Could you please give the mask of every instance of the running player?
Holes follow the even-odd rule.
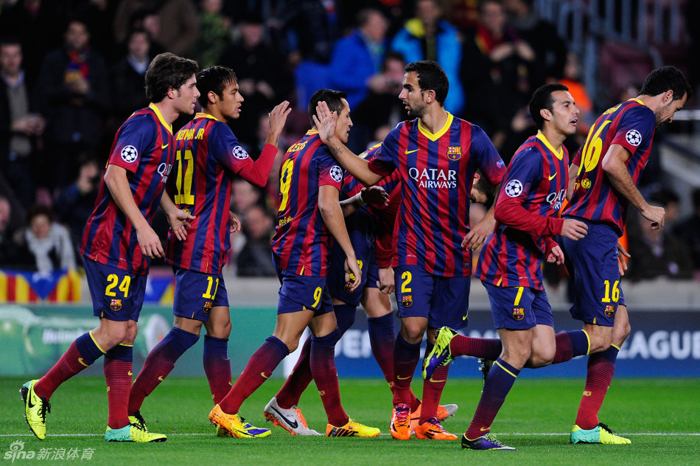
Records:
[[[108,426],[105,436],[107,441],[149,442],[166,440],[165,435],[150,433],[134,418],[129,417],[127,409],[132,379],[133,342],[137,332],[137,322],[143,301],[150,259],[164,256],[161,241],[151,227],[158,204],[165,211],[174,234],[181,240],[186,238],[186,228],[194,217],[176,207],[168,195],[163,192],[175,158],[175,145],[171,125],[180,114],[192,114],[198,95],[195,73],[199,70],[196,62],[168,53],[157,55],[149,66],[145,76],[146,94],[151,104],[131,115],[118,131],[113,143],[106,171],[99,190],[94,209],[85,226],[80,250],[83,258],[95,316],[100,319],[98,327],[76,339],[68,350],[43,378],[25,383],[21,390],[27,422],[37,438],[44,439],[46,431],[46,414],[50,412],[49,398],[61,384],[95,362],[100,356],[104,355],[104,370],[107,384],[109,408]]]
[[[240,406],[270,375],[287,354],[296,349],[303,331],[308,326],[313,334],[310,352],[310,371],[320,393],[328,419],[326,436],[343,436],[375,437],[380,433],[378,429],[367,427],[350,419],[341,405],[337,374],[334,361],[334,350],[339,334],[330,296],[326,284],[331,242],[334,237],[346,255],[346,283],[350,280],[350,273],[354,274],[354,280],[348,283],[351,292],[361,284],[362,275],[345,226],[343,212],[339,202],[339,195],[343,180],[343,171],[322,142],[316,129],[312,128],[301,140],[289,148],[283,160],[280,175],[280,204],[276,232],[273,238],[273,254],[281,284],[276,328],[273,333],[250,359],[245,369],[229,392],[210,413],[209,420],[235,437],[260,437],[269,435],[269,429],[259,433],[246,431],[239,413]],[[309,104],[309,115],[314,119],[318,101],[326,101],[340,115],[335,136],[346,143],[352,123],[345,93],[322,88],[313,95]]]
[[[227,350],[231,326],[226,286],[222,274],[230,244],[229,223],[234,217],[230,210],[232,178],[236,174],[256,186],[265,186],[276,155],[279,138],[291,109],[286,101],[274,108],[270,114],[269,131],[264,148],[258,160],[253,162],[227,124],[239,118],[244,98],[240,93],[236,75],[233,70],[218,65],[200,71],[196,77],[202,111],[176,134],[175,189],[174,201],[178,207],[193,214],[196,218],[189,227],[186,241],[181,241],[171,232],[166,247],[166,262],[172,264],[176,279],[174,301],[174,324],[170,332],[152,349],[131,389],[129,401],[129,415],[135,417],[145,424],[140,409],[144,400],[169,374],[178,358],[198,341],[202,325],[205,329],[203,362],[214,404],[218,404],[230,389],[231,373]],[[236,230],[240,223],[233,221],[231,226]],[[255,428],[246,424],[248,431]]]

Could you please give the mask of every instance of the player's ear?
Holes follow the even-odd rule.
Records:
[[[212,104],[216,104],[219,99],[219,96],[213,91],[209,91],[207,95],[207,97],[208,101]]]
[[[171,87],[169,87],[166,93],[166,94],[170,99],[174,99],[177,97],[176,94],[177,90],[175,88]]]
[[[668,89],[670,90],[665,91],[663,97],[663,103],[665,104],[669,104],[673,99],[673,90]]]
[[[431,103],[431,102],[436,100],[436,94],[434,90],[428,90],[424,92],[426,104],[427,103]]]
[[[544,108],[542,109],[540,109],[540,114],[544,120],[549,121],[552,119],[552,114],[548,109]]]

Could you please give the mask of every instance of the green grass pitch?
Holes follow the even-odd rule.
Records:
[[[42,448],[47,456],[40,460],[15,457],[14,464],[34,464],[47,461],[53,464],[158,465],[218,465],[222,464],[261,465],[443,465],[452,464],[497,465],[679,465],[700,464],[700,403],[697,398],[700,379],[615,379],[601,412],[601,421],[632,440],[632,446],[569,445],[568,432],[574,422],[584,379],[519,379],[491,429],[504,443],[518,448],[519,452],[488,452],[462,451],[459,443],[418,440],[396,441],[387,434],[391,411],[391,398],[386,384],[379,380],[340,379],[344,408],[353,419],[382,429],[382,435],[375,439],[292,437],[280,428],[274,428],[272,437],[246,440],[216,437],[206,417],[212,406],[206,380],[202,378],[169,378],[146,400],[142,412],[152,431],[168,434],[168,442],[153,444],[124,444],[106,443],[103,436],[107,418],[107,404],[104,378],[79,377],[66,383],[53,395],[47,440],[40,441],[31,435],[25,422],[18,390],[25,379],[0,378],[0,463],[11,464],[11,443],[17,451],[20,442],[24,443],[21,451],[39,454]],[[444,423],[445,428],[459,436],[464,432],[476,408],[482,384],[480,379],[450,379],[443,395],[443,402],[460,404],[459,412]],[[271,427],[261,414],[264,406],[280,387],[283,380],[274,377],[264,385],[243,405],[241,413],[254,425]],[[325,432],[325,415],[313,385],[302,397],[301,406],[311,428]],[[91,451],[90,458],[51,458],[62,449],[67,453],[72,449],[82,456],[86,450]],[[420,385],[414,380],[414,387],[420,392]]]

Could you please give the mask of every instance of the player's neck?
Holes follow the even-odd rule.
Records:
[[[168,124],[172,125],[179,116],[179,113],[166,99],[162,101],[154,104],[160,112],[163,118]]]
[[[434,107],[429,107],[428,112],[420,117],[420,122],[421,126],[431,133],[435,134],[443,128],[448,118],[448,114],[441,105]]]
[[[554,149],[558,152],[560,152],[563,144],[567,136],[563,134],[555,129],[546,125],[540,131]]]
[[[634,99],[641,102],[655,113],[664,105],[663,100],[663,94],[656,95],[658,96],[640,95]]]

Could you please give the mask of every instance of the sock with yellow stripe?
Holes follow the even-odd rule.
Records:
[[[64,382],[83,370],[104,354],[104,353],[94,341],[89,332],[87,332],[76,339],[55,365],[50,369],[48,373],[37,382],[34,386],[35,393],[40,397],[49,399],[57,388]]]
[[[615,371],[615,363],[619,350],[616,346],[611,346],[607,350],[589,355],[587,370],[587,377],[584,391],[577,415],[576,424],[581,428],[587,430],[595,428],[599,424],[598,413],[603,403]]]
[[[585,331],[581,330],[575,330],[577,331],[562,332],[555,335],[556,347],[555,357],[552,364],[556,364],[568,361],[575,357],[588,354],[589,348],[589,340]]]
[[[474,416],[471,423],[466,432],[467,439],[473,440],[489,432],[493,421],[504,402],[506,397],[513,385],[520,371],[515,368],[500,358],[498,358],[491,369],[485,382],[481,398]]]
[[[132,371],[133,345],[128,345],[120,344],[106,352],[104,360],[104,372],[106,380],[107,388],[109,412],[108,417],[108,426],[113,429],[119,429],[129,425],[128,412],[129,395],[132,381]]]

